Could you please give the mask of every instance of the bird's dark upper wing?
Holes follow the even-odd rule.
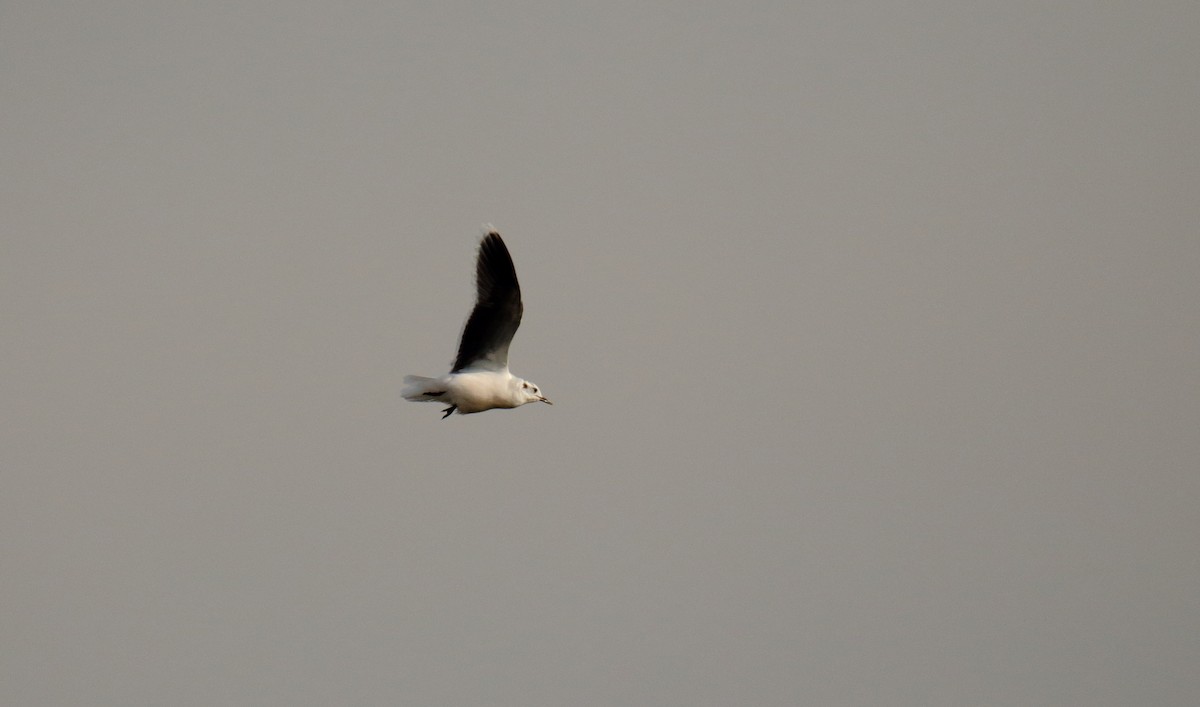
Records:
[[[512,259],[499,234],[493,231],[486,234],[480,245],[476,267],[477,285],[477,300],[464,328],[452,372],[457,372],[467,368],[480,368],[488,370],[504,370],[507,366],[509,345],[520,324],[523,311],[519,285]]]

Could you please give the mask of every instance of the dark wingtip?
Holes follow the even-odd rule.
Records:
[[[498,231],[490,231],[485,233],[480,242],[480,248],[486,251],[495,249],[498,246],[507,250],[503,240]]]
[[[511,256],[504,242],[498,232],[492,231],[485,235],[480,244],[477,262],[477,279],[481,296],[495,284],[503,284],[519,290],[515,270]]]

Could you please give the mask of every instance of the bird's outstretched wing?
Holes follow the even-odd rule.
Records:
[[[466,369],[507,370],[510,343],[520,324],[523,312],[520,290],[513,261],[498,232],[489,231],[480,244],[476,267],[477,291],[476,304],[464,327],[457,355],[451,373]]]

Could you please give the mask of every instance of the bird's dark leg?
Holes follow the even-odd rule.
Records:
[[[444,414],[442,419],[444,420],[449,416],[457,409],[457,405],[452,405],[444,410],[443,409]]]

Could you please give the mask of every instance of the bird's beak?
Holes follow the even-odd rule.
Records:
[[[547,398],[543,396],[538,398],[540,401],[553,406],[553,402]]]

